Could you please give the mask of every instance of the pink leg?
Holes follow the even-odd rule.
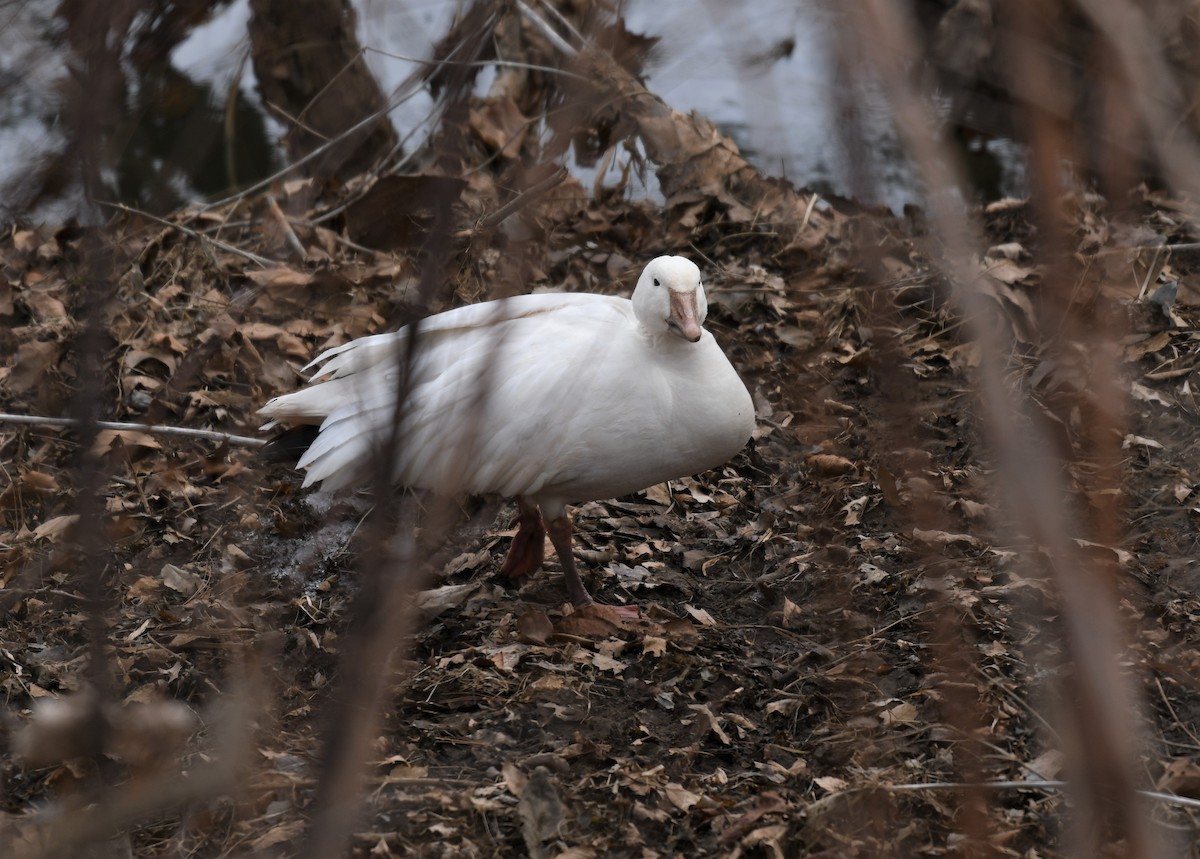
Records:
[[[546,531],[541,515],[537,507],[518,497],[519,514],[516,523],[518,531],[514,536],[508,553],[499,573],[503,577],[515,582],[537,570],[542,565],[544,558],[544,542]]]
[[[573,555],[572,526],[568,516],[564,515],[550,521],[547,526],[550,538],[562,566],[566,591],[574,606],[579,609],[588,608],[599,609],[601,614],[615,615],[616,619],[637,619],[640,615],[636,606],[605,606],[596,604],[582,582],[576,567]]]
[[[564,515],[550,521],[548,525],[549,535],[563,569],[566,590],[574,606],[578,608],[594,604],[593,600],[583,584],[577,570],[573,556],[572,526],[568,516]]]

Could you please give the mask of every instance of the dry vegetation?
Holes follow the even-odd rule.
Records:
[[[1200,848],[1200,691],[1196,365],[1200,354],[1200,213],[1186,177],[1200,174],[1185,104],[1171,129],[1144,96],[1196,91],[1173,39],[1195,23],[1185,4],[1159,3],[1144,17],[1123,2],[1015,3],[1001,21],[984,1],[920,5],[956,123],[979,119],[968,94],[1005,92],[998,115],[1031,146],[1031,199],[959,205],[956,155],[933,130],[919,34],[891,3],[868,3],[843,22],[844,53],[876,64],[905,142],[933,193],[929,210],[896,217],[763,178],[705,119],[674,114],[632,75],[645,46],[588,4],[559,4],[564,20],[488,2],[471,7],[437,52],[583,71],[502,74],[484,96],[452,65],[425,74],[446,105],[436,137],[398,170],[385,132],[329,163],[222,201],[155,216],[124,208],[101,227],[13,223],[0,244],[0,411],[70,419],[67,428],[0,422],[0,677],[6,697],[0,844],[4,856],[401,856],[664,857],[1196,855]],[[404,492],[329,496],[299,490],[299,474],[251,445],[261,403],[300,384],[297,369],[323,348],[467,301],[542,288],[628,293],[643,261],[661,252],[686,252],[706,270],[711,328],[754,394],[759,428],[745,452],[719,470],[576,510],[577,553],[601,600],[640,604],[645,619],[623,625],[572,612],[553,574],[506,592],[493,577],[507,545],[512,508],[493,499],[436,500]],[[1059,114],[1021,88],[1033,56],[1083,57],[1114,116]],[[622,184],[585,188],[555,168],[569,145],[658,175],[663,203],[631,202]],[[1041,81],[1066,104],[1079,82],[1048,62]],[[164,425],[235,434],[224,439],[164,435]],[[1134,70],[1105,57],[1147,56],[1160,59]],[[331,182],[346,161],[375,166]]]

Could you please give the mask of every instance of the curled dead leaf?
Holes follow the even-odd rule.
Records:
[[[730,737],[721,727],[716,716],[707,704],[689,704],[688,708],[703,716],[709,728],[724,745],[730,745],[732,741]]]
[[[765,711],[768,715],[773,714],[778,714],[786,716],[790,716],[798,711],[801,706],[801,700],[794,698],[789,698],[768,702],[765,707]]]
[[[1031,279],[1036,273],[1036,268],[1029,266],[1023,266],[1010,259],[997,259],[988,261],[985,265],[985,271],[992,277],[1008,285],[1016,284]]]
[[[35,539],[41,539],[58,542],[63,540],[80,518],[78,514],[68,514],[54,517],[42,523],[32,532]]]
[[[1081,548],[1090,551],[1094,551],[1103,555],[1107,555],[1116,560],[1123,567],[1130,566],[1134,561],[1134,555],[1128,551],[1117,547],[1108,546],[1090,541],[1076,538],[1074,542]]]
[[[1129,434],[1124,437],[1122,444],[1122,449],[1128,449],[1136,445],[1156,449],[1163,449],[1163,445],[1155,440],[1142,436]]]
[[[884,725],[892,725],[904,723],[909,723],[915,721],[917,717],[917,709],[911,702],[903,702],[884,710],[879,714]]]
[[[55,492],[59,490],[59,486],[55,477],[44,472],[34,471],[27,471],[22,474],[20,478],[20,483],[25,487],[40,492]]]
[[[855,472],[855,465],[848,459],[841,456],[829,454],[815,454],[808,457],[806,461],[814,473],[823,476],[836,476]]]
[[[477,580],[459,585],[447,585],[418,593],[414,599],[418,608],[429,617],[435,617],[449,609],[462,605],[470,595],[479,589],[480,584]]]
[[[985,546],[982,540],[970,534],[954,533],[937,530],[925,530],[914,528],[912,534],[914,540],[918,542],[945,547],[953,546],[963,548],[979,549]]]

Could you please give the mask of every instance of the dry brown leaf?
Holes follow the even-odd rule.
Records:
[[[777,714],[789,716],[795,713],[802,705],[800,700],[792,698],[769,701],[765,706],[765,711],[768,715]]]
[[[508,96],[488,98],[481,107],[470,112],[469,122],[472,131],[490,150],[497,151],[505,158],[513,159],[518,157],[522,143],[530,126],[530,121],[520,110],[516,103]]]
[[[890,506],[894,508],[901,506],[902,502],[897,485],[896,479],[893,473],[885,467],[878,467],[876,476],[878,485],[885,502]]]
[[[690,642],[696,640],[699,634],[694,624],[685,619],[680,618],[667,621],[663,626],[663,631],[670,640],[677,642]]]
[[[62,301],[46,292],[41,290],[29,290],[23,293],[24,302],[31,314],[38,323],[44,325],[64,320],[67,316],[67,310]]]
[[[667,648],[667,639],[660,637],[647,635],[642,638],[642,655],[649,655],[660,658],[665,655]]]
[[[848,786],[848,782],[841,778],[833,776],[814,777],[813,782],[824,790],[830,793],[834,793],[845,790]]]
[[[251,852],[260,853],[275,845],[293,843],[300,838],[306,827],[306,822],[302,820],[290,820],[279,824],[271,828],[251,841],[249,845]]]
[[[807,457],[807,462],[814,473],[823,476],[836,476],[855,472],[855,465],[849,460],[844,457],[830,454],[815,454]]]
[[[429,617],[435,617],[449,609],[461,606],[468,599],[470,595],[479,590],[481,583],[477,580],[458,585],[446,585],[416,594],[413,601],[421,611]]]
[[[150,434],[142,431],[122,430],[101,430],[97,435],[93,450],[98,455],[102,455],[114,450],[125,448],[142,448],[148,450],[160,450],[162,445]]]
[[[537,766],[529,776],[521,792],[518,803],[518,813],[522,822],[522,834],[531,856],[544,856],[541,846],[543,842],[557,834],[564,820],[564,809],[551,773],[545,766]]]
[[[1130,383],[1130,392],[1134,399],[1144,402],[1152,402],[1165,407],[1173,407],[1175,404],[1158,392],[1135,381]]]
[[[34,539],[44,539],[53,542],[57,542],[65,538],[80,518],[78,514],[69,514],[54,517],[42,523],[32,532]]]
[[[628,667],[628,663],[613,658],[603,653],[593,653],[588,660],[593,666],[602,671],[608,671],[615,674],[623,673]]]
[[[607,619],[578,612],[562,617],[555,625],[555,629],[558,634],[581,636],[607,636],[620,629],[619,625]]]
[[[442,576],[448,578],[462,572],[478,569],[492,561],[492,554],[490,546],[486,546],[475,552],[465,552],[452,559],[442,570]]]
[[[862,517],[869,505],[870,500],[868,496],[860,496],[851,500],[840,509],[845,515],[844,524],[848,526],[857,525],[861,524]]]
[[[1043,780],[1054,780],[1062,773],[1066,760],[1065,754],[1058,749],[1049,749],[1041,754],[1027,765],[1029,774]]]
[[[671,505],[672,499],[666,483],[660,483],[643,490],[642,494],[650,501],[665,507]]]
[[[58,482],[54,476],[43,472],[35,471],[25,471],[20,478],[20,483],[24,486],[39,492],[55,492],[59,490]]]
[[[889,573],[885,570],[875,565],[865,562],[859,565],[859,572],[862,576],[861,580],[864,584],[873,585],[889,580]]]
[[[918,542],[945,547],[954,546],[978,549],[985,547],[983,541],[973,535],[935,530],[925,530],[914,528],[912,534],[914,540]]]
[[[903,702],[880,712],[880,717],[884,725],[906,724],[915,721],[918,715],[917,709],[911,702]]]
[[[56,342],[34,340],[22,343],[17,347],[16,360],[5,382],[7,388],[13,395],[25,395],[45,381],[46,373],[58,363],[63,345]]]
[[[1116,547],[1109,546],[1082,539],[1077,538],[1073,541],[1081,548],[1094,551],[1111,556],[1116,559],[1121,566],[1127,567],[1133,564],[1135,560],[1135,556],[1129,551]]]
[[[200,588],[201,582],[200,576],[169,563],[162,567],[160,574],[164,584],[169,588],[187,596],[194,594]]]
[[[721,727],[715,715],[707,704],[689,704],[688,708],[698,713],[703,716],[709,728],[724,745],[729,745],[733,742],[730,737]]]
[[[626,629],[643,621],[641,613],[637,606],[625,606],[609,605],[601,603],[595,603],[576,609],[575,614],[601,619],[621,629]]]
[[[1200,764],[1191,758],[1176,758],[1168,761],[1155,785],[1158,790],[1182,796],[1195,797],[1200,797]]]
[[[12,235],[13,247],[17,250],[23,253],[30,253],[34,252],[42,240],[41,236],[35,230],[14,230]]]
[[[528,644],[540,645],[546,643],[554,634],[554,626],[544,611],[538,610],[531,610],[523,613],[517,621],[518,640]]]
[[[953,504],[968,520],[975,521],[985,519],[996,511],[989,505],[980,503],[966,499],[957,499]]]
[[[1162,331],[1146,335],[1136,342],[1128,344],[1125,349],[1126,360],[1134,361],[1164,349],[1171,344],[1174,335],[1169,331]],[[1137,396],[1137,389],[1148,390],[1137,382],[1132,382],[1131,386]]]
[[[1035,267],[1022,266],[1009,259],[1000,259],[987,262],[984,269],[988,275],[1006,284],[1012,285],[1027,280],[1036,273]]]
[[[1029,253],[1021,243],[1017,242],[1009,242],[990,246],[985,256],[989,258],[1000,259],[1017,260],[1024,259],[1029,257]]]
[[[687,811],[702,800],[703,796],[687,789],[675,782],[668,782],[664,788],[664,793],[669,802],[681,811]]]
[[[721,831],[719,839],[721,844],[727,845],[739,839],[747,832],[764,816],[771,814],[787,812],[789,808],[788,803],[777,793],[773,791],[766,791],[754,800],[753,806]]]
[[[299,271],[286,267],[279,267],[260,270],[248,270],[243,273],[245,277],[263,288],[274,287],[299,287],[309,285],[313,279],[312,273]]]
[[[501,773],[505,783],[506,789],[515,797],[519,798],[524,790],[528,781],[528,777],[518,764],[511,760],[504,762],[501,768]]]
[[[139,600],[156,594],[163,584],[160,580],[147,576],[141,576],[129,588],[126,593],[127,600]]]
[[[497,647],[489,646],[480,648],[481,652],[488,656],[491,662],[496,668],[509,673],[515,671],[519,664],[520,660],[528,650],[528,645],[517,643]]]

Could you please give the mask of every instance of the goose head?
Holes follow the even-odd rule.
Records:
[[[669,333],[691,342],[699,342],[703,333],[702,325],[707,313],[707,304],[698,267],[688,259],[678,256],[660,256],[650,261],[641,275],[632,297],[634,311],[639,323],[646,332],[653,336]]]

